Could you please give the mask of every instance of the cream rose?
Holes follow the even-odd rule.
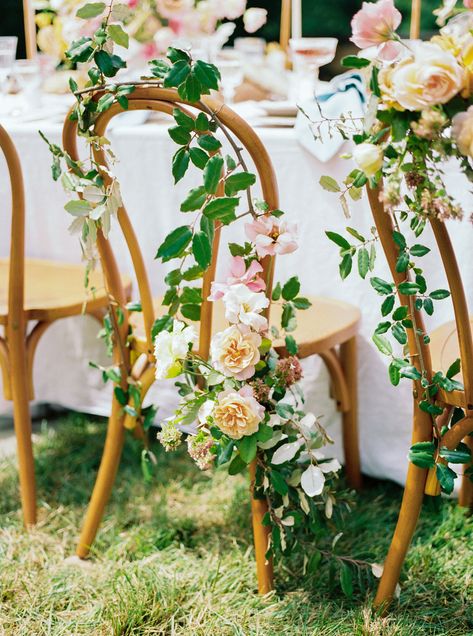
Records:
[[[157,0],[157,5],[158,11],[160,15],[166,18],[173,18],[181,15],[193,9],[194,5],[194,0]]]
[[[452,120],[452,136],[456,143],[461,154],[468,156],[473,157],[473,106],[470,106],[466,112],[457,113]]]
[[[355,147],[353,154],[353,158],[358,168],[364,172],[367,177],[371,177],[382,167],[383,159],[383,152],[381,147],[377,145],[369,143],[361,143]]]
[[[262,340],[260,335],[251,331],[246,325],[233,325],[223,331],[216,334],[213,338],[211,344],[211,357],[214,368],[221,373],[228,377],[233,377],[239,380],[246,380],[252,377],[255,372],[255,366],[260,359],[259,347]]]
[[[251,435],[257,431],[260,423],[264,416],[264,407],[255,400],[251,387],[246,386],[238,391],[232,390],[228,390],[221,392],[218,396],[218,400],[213,412],[213,417],[215,425],[225,434],[231,438],[237,440],[245,436]]]
[[[446,103],[462,90],[465,79],[465,71],[459,64],[454,55],[434,44],[428,43],[419,43],[415,48],[413,57],[403,61],[394,69],[391,76],[392,94],[396,101],[404,108],[411,111],[418,111],[436,105]]]

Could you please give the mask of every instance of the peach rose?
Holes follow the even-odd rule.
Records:
[[[246,386],[237,391],[231,389],[221,392],[218,396],[218,400],[213,413],[214,423],[225,434],[229,437],[236,440],[240,439],[244,436],[249,436],[256,432],[264,416],[264,407],[255,400],[251,387]]]
[[[452,120],[452,136],[456,143],[461,154],[466,156],[473,157],[473,106],[470,106],[466,112],[457,113]]]
[[[259,348],[262,340],[260,335],[250,330],[250,328],[244,325],[232,325],[223,331],[218,333],[212,338],[211,347],[211,355],[212,363],[215,369],[227,377],[233,377],[239,380],[246,380],[252,377],[255,372],[255,365],[259,362],[260,358]]]
[[[392,87],[392,93],[398,103],[404,108],[411,111],[419,111],[432,106],[446,103],[462,90],[465,80],[465,72],[456,59],[451,53],[442,49],[434,44],[426,43],[419,43],[415,48],[413,57],[402,62],[394,69],[391,77]]]
[[[186,13],[191,10],[194,6],[194,0],[157,0],[157,7],[159,14],[163,17],[171,19]]]

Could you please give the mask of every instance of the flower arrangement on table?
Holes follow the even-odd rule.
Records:
[[[399,285],[375,276],[370,278],[371,287],[382,297],[381,312],[382,320],[376,327],[373,340],[379,351],[390,358],[389,377],[394,386],[404,377],[420,383],[419,407],[431,415],[435,442],[422,442],[411,447],[410,460],[419,467],[434,469],[443,492],[452,493],[456,474],[447,463],[468,463],[472,455],[463,442],[454,450],[438,448],[441,432],[436,429],[435,421],[444,409],[434,401],[439,388],[449,391],[463,387],[455,377],[460,373],[460,360],[455,361],[445,374],[438,372],[428,379],[422,359],[418,369],[404,352],[409,330],[414,329],[416,336],[428,343],[430,337],[415,325],[412,304],[396,306],[396,291],[409,298],[416,297],[415,308],[431,317],[436,305],[451,294],[445,289],[428,290],[428,282],[418,260],[431,250],[419,241],[428,219],[433,217],[442,221],[463,218],[465,212],[445,184],[442,166],[448,160],[455,160],[466,179],[473,181],[473,13],[473,2],[465,0],[463,8],[456,8],[456,1],[447,0],[436,13],[443,28],[428,41],[402,41],[396,32],[403,18],[391,0],[364,3],[352,21],[352,41],[362,50],[359,55],[345,58],[343,64],[364,74],[370,98],[365,119],[354,134],[343,121],[335,124],[346,137],[351,137],[355,145],[350,157],[356,165],[342,185],[327,175],[319,182],[327,190],[339,193],[345,213],[349,216],[349,199],[358,200],[366,183],[373,189],[383,182],[380,197],[385,209],[392,217],[395,230],[393,238],[399,249],[395,271],[406,274],[406,280]],[[347,237],[328,231],[327,236],[341,249],[340,275],[345,278],[351,273],[354,261],[363,280],[375,268],[377,232],[375,227],[367,238],[349,226]],[[460,408],[454,419],[463,416]]]
[[[175,39],[190,39],[194,41],[211,36],[222,27],[222,45],[233,31],[235,25],[231,21],[242,17],[245,29],[249,33],[253,33],[266,23],[267,10],[254,7],[246,9],[247,0],[123,0],[114,4],[113,18],[120,21],[127,36],[131,40],[127,57],[137,54],[145,61],[165,52]],[[35,4],[37,9],[36,21],[38,29],[37,40],[39,48],[59,62],[68,63],[67,53],[72,43],[85,36],[91,36],[99,28],[105,7],[105,2],[86,3],[85,0],[41,0]],[[120,34],[117,42],[122,44],[124,36]]]
[[[168,134],[178,146],[172,160],[172,173],[177,184],[192,166],[202,173],[202,183],[190,191],[179,207],[189,221],[173,229],[159,246],[156,257],[164,263],[177,263],[165,277],[164,314],[157,319],[152,330],[157,380],[174,378],[182,400],[174,415],[163,423],[158,437],[167,452],[176,448],[186,439],[188,453],[202,471],[220,465],[232,476],[252,465],[254,469],[253,496],[267,501],[268,511],[263,521],[272,531],[267,555],[300,553],[305,568],[316,570],[321,557],[336,558],[343,591],[352,595],[352,569],[372,565],[336,553],[337,534],[330,550],[323,550],[315,539],[327,539],[327,523],[332,533],[337,533],[337,523],[349,506],[343,493],[334,489],[340,462],[326,456],[324,447],[331,442],[318,417],[304,408],[304,397],[299,384],[302,374],[294,332],[297,325],[297,311],[307,309],[311,304],[300,292],[300,284],[296,275],[268,290],[272,278],[266,264],[269,257],[291,253],[298,248],[297,225],[286,220],[284,213],[254,198],[252,191],[257,176],[248,170],[242,149],[216,113],[200,99],[217,88],[220,77],[217,67],[201,60],[194,60],[187,51],[170,48],[166,58],[151,61],[148,76],[138,84],[176,89],[181,100],[199,107],[201,112],[195,117],[176,107],[173,112],[175,122]],[[122,204],[119,183],[109,168],[96,162],[93,149],[101,149],[112,167],[114,158],[107,139],[97,134],[93,126],[98,116],[117,102],[124,110],[137,84],[111,81],[127,63],[116,52],[116,46],[127,43],[116,35],[124,29],[112,7],[102,14],[98,31],[75,42],[67,54],[72,62],[88,63],[89,86],[80,90],[72,79],[69,85],[77,100],[72,117],[78,120],[78,131],[90,150],[87,161],[74,160],[60,147],[47,141],[53,157],[53,178],[60,181],[72,199],[64,207],[74,218],[70,231],[78,233],[89,268],[96,260],[96,239],[99,228],[107,239],[111,224]],[[211,264],[215,226],[235,223],[242,219],[244,224],[245,242],[228,244],[229,267],[225,279],[213,283],[209,300],[223,303],[228,327],[212,336],[209,360],[194,351],[197,334],[192,322],[199,321],[203,302],[201,280]],[[127,371],[127,387],[124,391],[120,369],[125,367],[102,368],[104,378],[116,382],[115,395],[132,419],[147,431],[157,410],[152,405],[143,409],[139,384]],[[120,337],[119,325],[125,309],[112,303],[102,331],[110,351]],[[271,325],[268,318],[270,302],[282,305],[280,324]],[[227,139],[231,153],[223,157],[217,130]],[[144,449],[143,464],[146,473],[154,463],[149,449]],[[238,212],[242,193],[247,204],[243,212]],[[136,303],[127,306],[129,311],[141,311]]]

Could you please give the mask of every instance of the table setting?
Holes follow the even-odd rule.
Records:
[[[20,157],[25,204],[24,248],[27,258],[86,267],[84,311],[58,311],[34,341],[27,358],[35,397],[27,401],[33,418],[47,407],[109,418],[104,453],[77,547],[78,559],[88,558],[113,485],[126,433],[144,441],[141,463],[147,480],[157,460],[146,439],[151,434],[171,454],[183,443],[192,461],[206,474],[216,466],[234,476],[249,469],[251,510],[259,594],[270,594],[275,586],[272,563],[295,553],[310,567],[304,541],[331,531],[333,509],[345,507],[345,491],[336,489],[342,465],[351,492],[361,489],[361,474],[406,486],[399,524],[385,564],[359,561],[380,583],[374,606],[383,613],[398,594],[399,572],[412,537],[423,494],[459,496],[461,505],[471,500],[467,479],[471,456],[470,356],[472,348],[468,307],[473,305],[471,230],[470,30],[473,6],[442,8],[439,34],[427,42],[419,39],[420,1],[412,1],[410,39],[398,34],[402,17],[393,0],[365,1],[351,21],[354,54],[344,58],[337,74],[321,81],[319,72],[338,58],[338,38],[303,36],[302,0],[282,1],[280,42],[268,42],[257,34],[268,18],[268,10],[235,0],[227,3],[188,0],[69,2],[46,0],[32,4],[38,52],[26,60],[16,60],[17,37],[0,36],[0,126]],[[6,423],[17,413],[13,386],[4,370],[0,385],[0,420]],[[6,150],[0,160],[0,197],[9,202],[15,187],[11,157]],[[0,234],[0,258],[7,262],[17,229],[14,203]],[[342,557],[337,563],[342,593],[351,597],[358,564]],[[22,505],[36,519],[34,487]],[[435,334],[448,327],[448,337],[435,350]],[[238,19],[246,33],[233,37]],[[103,272],[97,287],[86,280]],[[14,338],[5,318],[5,341]],[[25,469],[20,466],[20,483],[24,490]],[[443,368],[445,355],[458,357]],[[87,311],[87,303],[97,300],[97,309]]]

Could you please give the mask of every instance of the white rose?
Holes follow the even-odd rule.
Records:
[[[266,23],[267,19],[267,10],[265,9],[253,7],[246,10],[243,17],[244,26],[245,30],[249,33],[254,33],[259,29]]]
[[[251,332],[250,328],[244,325],[233,325],[225,330],[216,334],[212,339],[210,352],[212,363],[215,369],[228,377],[233,377],[239,380],[247,380],[253,376],[255,372],[255,366],[260,360],[259,346],[261,345],[261,337],[258,333]]]
[[[473,106],[470,106],[466,112],[457,113],[452,120],[452,136],[456,143],[461,154],[468,156],[473,157]]]
[[[196,332],[192,326],[186,326],[182,321],[174,320],[172,332],[166,331],[162,331],[156,336],[154,353],[156,360],[156,379],[163,379],[175,377],[181,373],[182,369],[181,361],[186,358],[189,350],[189,345],[195,342],[197,338]]]
[[[245,10],[246,6],[246,0],[217,0],[215,3],[216,8],[218,6],[220,10],[219,18],[226,18],[230,20],[234,20],[242,16]]]
[[[355,147],[353,154],[353,158],[358,168],[368,177],[372,176],[381,169],[383,162],[383,152],[381,147],[377,145],[369,143],[361,143]]]
[[[435,105],[447,103],[462,89],[465,81],[465,71],[459,64],[454,55],[434,44],[428,43],[419,43],[414,50],[414,57],[401,62],[393,71],[391,76],[392,88],[392,93],[396,101],[404,108],[411,111],[419,111]]]
[[[225,316],[228,321],[232,323],[241,323],[250,327],[258,331],[266,330],[268,325],[267,320],[264,316],[260,315],[263,310],[268,307],[269,301],[263,292],[252,292],[245,284],[237,284],[229,287],[223,297],[223,301],[225,305]]]

